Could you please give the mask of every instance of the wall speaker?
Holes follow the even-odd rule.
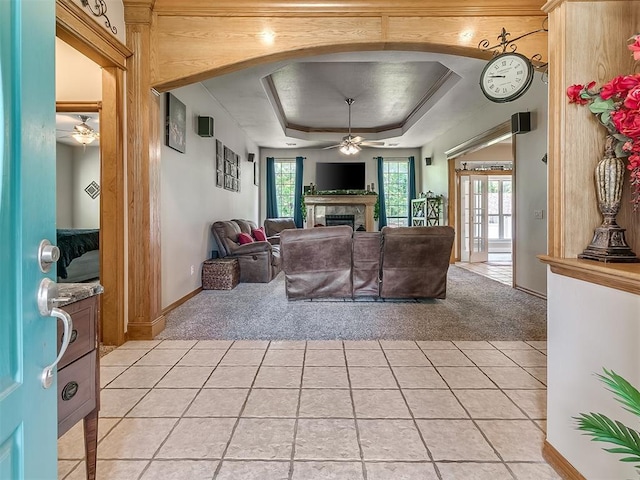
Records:
[[[425,160],[425,165],[428,166],[432,165],[432,158],[430,157],[426,157]]]
[[[197,132],[199,136],[204,137],[214,137],[214,120],[212,117],[204,116],[198,116],[198,128]]]
[[[517,134],[526,133],[531,131],[531,116],[530,112],[519,112],[513,114],[511,118],[511,125],[513,134]]]
[[[248,158],[247,158],[249,162],[254,162],[255,160],[255,154],[253,153],[248,153]]]

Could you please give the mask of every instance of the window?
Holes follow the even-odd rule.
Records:
[[[489,240],[510,240],[512,236],[511,207],[511,201],[512,197],[511,192],[512,182],[511,178],[490,177],[488,183],[488,222],[489,220],[488,230]]]
[[[294,217],[295,190],[296,164],[294,160],[281,160],[275,159],[274,164],[275,173],[276,193],[279,217]]]
[[[387,225],[396,227],[409,225],[409,190],[409,163],[407,159],[399,160],[389,160],[385,159],[383,165],[384,190],[386,207]]]

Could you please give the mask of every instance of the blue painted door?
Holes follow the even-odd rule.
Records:
[[[57,479],[57,426],[56,383],[47,389],[43,388],[40,378],[44,367],[52,363],[56,356],[56,319],[39,315],[36,298],[40,281],[47,275],[39,270],[38,247],[42,239],[55,240],[55,80],[54,76],[55,0],[0,0],[0,345],[0,479],[21,480]]]

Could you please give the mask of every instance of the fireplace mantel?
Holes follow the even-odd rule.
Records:
[[[307,219],[306,228],[312,228],[316,223],[316,206],[342,206],[346,205],[357,206],[365,206],[365,228],[367,232],[371,232],[375,230],[374,221],[374,207],[377,201],[377,195],[305,195],[304,199],[307,210]]]

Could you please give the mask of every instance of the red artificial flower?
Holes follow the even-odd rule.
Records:
[[[632,139],[640,139],[640,111],[634,110],[623,110],[625,109],[611,112],[611,118],[618,132]]]
[[[631,38],[635,41],[632,44],[628,45],[628,49],[632,51],[633,52],[633,56],[636,61],[640,59],[640,35],[635,35]]]
[[[583,85],[577,84],[575,85],[571,85],[567,90],[567,94],[570,103],[575,103],[581,105],[586,105],[588,102],[588,100],[582,98],[581,95],[582,91],[586,88]]]
[[[603,86],[600,92],[600,95],[603,100],[608,100],[608,99],[616,96],[623,97],[632,89],[639,85],[640,85],[640,73],[635,75],[619,76],[614,78],[609,82]]]
[[[638,110],[640,107],[640,84],[630,90],[627,95],[624,101],[624,107],[625,107],[631,110]]]

